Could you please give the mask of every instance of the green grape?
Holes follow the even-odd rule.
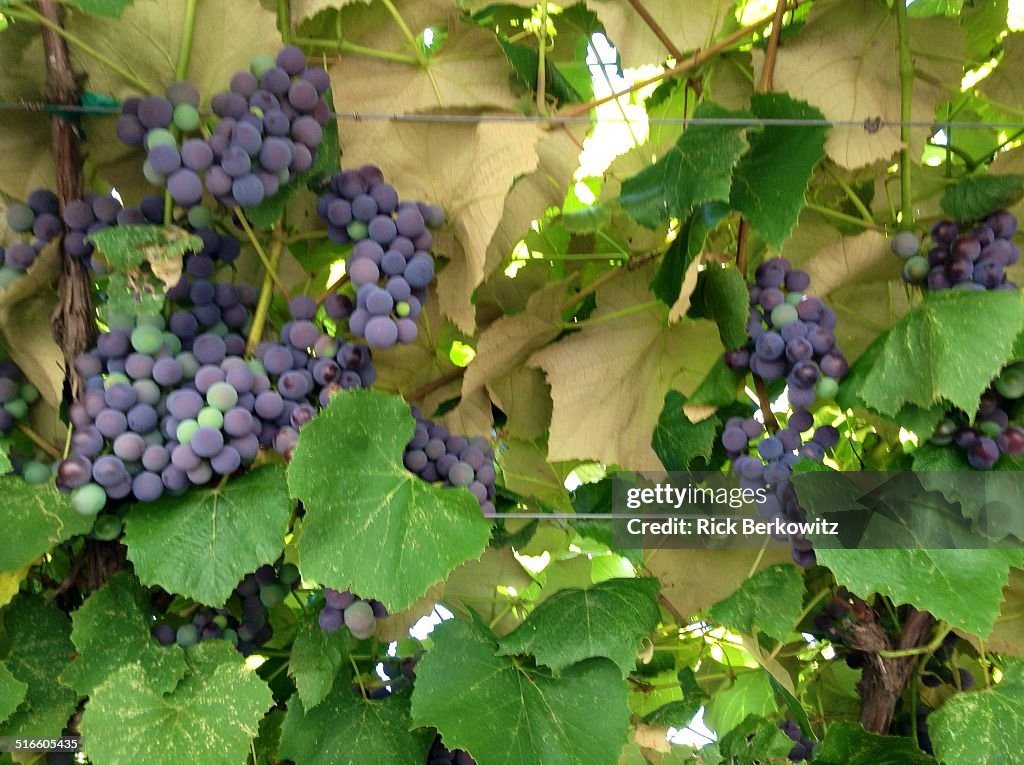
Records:
[[[187,132],[195,131],[199,127],[200,121],[200,117],[196,108],[190,104],[183,103],[176,106],[173,113],[173,123],[181,130]]]
[[[137,352],[150,356],[154,355],[161,350],[163,342],[163,338],[161,330],[156,327],[143,325],[137,327],[131,334],[131,342],[132,346]]]
[[[188,211],[188,220],[190,225],[194,228],[207,228],[211,226],[213,221],[213,215],[209,208],[199,205],[195,205]]]
[[[132,380],[124,373],[117,372],[108,374],[104,381],[104,388],[107,389],[118,383],[132,384]]]
[[[52,473],[49,467],[42,463],[33,460],[25,463],[22,468],[22,478],[27,483],[36,485],[46,483],[50,478]]]
[[[149,131],[146,135],[145,142],[145,148],[150,149],[161,145],[177,147],[176,139],[170,131],[162,128],[158,128]]]
[[[92,533],[93,537],[101,541],[112,541],[116,539],[120,536],[123,526],[121,519],[118,516],[110,514],[103,514],[98,516],[94,524]]]
[[[179,443],[184,444],[190,443],[193,435],[199,429],[200,425],[196,420],[188,419],[180,422],[176,430],[176,438]]]
[[[211,407],[204,407],[199,413],[197,419],[198,424],[202,427],[210,427],[219,430],[223,424],[223,413],[218,409]]]
[[[18,399],[12,399],[3,405],[4,409],[16,420],[23,420],[27,418],[28,414],[28,406],[25,401]]]
[[[74,510],[82,515],[93,516],[99,513],[105,505],[107,499],[105,490],[96,483],[88,483],[76,489],[71,493],[70,502]]]
[[[286,594],[284,589],[279,583],[274,583],[260,587],[260,599],[264,606],[268,608],[273,608],[283,602]]]
[[[362,221],[356,220],[352,220],[346,227],[346,232],[352,241],[359,241],[366,238],[368,234],[368,229],[367,224]]]
[[[817,396],[823,399],[833,399],[838,392],[839,388],[838,382],[834,379],[829,377],[822,377],[815,386]]]
[[[188,623],[180,626],[177,631],[176,638],[179,645],[183,648],[189,648],[195,645],[199,642],[199,631],[195,624]]]
[[[298,568],[293,564],[287,563],[281,566],[279,573],[279,580],[285,585],[290,587],[300,580],[300,573]]]
[[[408,316],[411,312],[411,308],[408,302],[404,301],[398,301],[395,306],[395,312],[398,317],[403,318]]]
[[[30,383],[23,383],[19,389],[19,397],[28,404],[33,404],[39,399],[40,395],[39,391],[35,386]]]
[[[269,69],[276,67],[276,60],[271,56],[264,53],[253,58],[250,64],[250,72],[260,80],[263,76]]]

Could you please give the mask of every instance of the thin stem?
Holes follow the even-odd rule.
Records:
[[[290,594],[299,606],[303,613],[307,613],[307,609],[305,604],[300,600],[295,590],[291,590]]]
[[[425,65],[425,57],[417,42],[415,37],[391,0],[380,0],[401,31],[406,38],[407,42],[414,52],[416,59],[421,65]]]
[[[614,279],[621,273],[635,269],[659,257],[663,253],[656,251],[637,258],[631,258],[627,265],[610,270],[604,273],[588,285],[571,296],[560,308],[560,312],[568,311],[608,282]]]
[[[765,425],[770,434],[776,433],[779,428],[778,422],[770,407],[770,401],[765,382],[760,376],[753,375],[760,408],[763,416]]]
[[[70,452],[72,440],[72,436],[74,431],[74,427],[67,427],[67,434],[63,451],[61,459],[67,459]]]
[[[943,641],[953,628],[950,626],[946,626],[938,630],[932,640],[927,645],[909,648],[892,650],[882,650],[878,652],[879,657],[888,659],[915,656],[932,653],[940,647]]]
[[[545,116],[548,114],[546,99],[546,65],[548,12],[547,11],[547,0],[541,0],[542,14],[538,39],[538,59],[535,101],[538,113]]]
[[[265,251],[241,208],[236,208],[237,216],[240,223],[246,235],[274,283],[286,298],[291,299],[287,289],[276,272],[276,266],[272,267]]]
[[[357,665],[353,657],[350,654],[349,659],[354,671],[356,680],[360,688],[363,698],[367,699],[367,693],[366,688],[361,677],[361,674]]]
[[[824,167],[826,172],[844,193],[851,203],[860,214],[864,222],[871,225],[875,225],[875,222],[870,212],[863,202],[846,180],[840,176],[831,162],[825,162]]]
[[[621,91],[615,92],[587,103],[578,105],[564,111],[558,116],[569,117],[580,116],[598,106],[687,71],[698,67],[717,56],[723,51],[772,22],[774,14],[737,30],[706,49],[697,52],[685,60],[653,77],[640,81]],[[798,0],[788,6],[788,10],[794,9],[807,0]]]
[[[17,429],[29,438],[35,445],[49,456],[55,460],[61,460],[63,457],[61,450],[48,442],[39,434],[26,423],[18,421],[16,424]]]
[[[414,56],[375,49],[342,40],[317,38],[293,37],[291,43],[310,48],[318,48],[332,50],[342,54],[353,54],[411,65],[419,65],[419,60]]]
[[[259,299],[246,345],[245,356],[250,358],[260,340],[268,316],[273,294],[273,287],[276,277],[276,271],[279,266],[284,247],[284,243],[279,230],[275,234],[270,250],[269,261],[267,265],[267,273],[264,278]]]
[[[430,393],[443,387],[449,383],[459,379],[465,372],[465,367],[459,367],[452,370],[438,378],[412,391],[405,396],[407,400],[414,401],[422,398]]]
[[[912,97],[914,70],[910,47],[908,17],[906,3],[896,1],[895,8],[899,53],[901,141],[900,161],[901,209],[901,222],[905,227],[913,224],[913,212],[911,186],[911,153],[910,149],[911,131],[908,123],[912,117]]]
[[[767,548],[770,538],[767,536],[760,548],[756,557],[749,570],[746,578],[749,579],[755,574],[762,560]]]
[[[34,22],[46,27],[86,54],[146,93],[153,93],[162,92],[162,88],[152,86],[146,83],[76,36],[28,6],[19,4],[14,9],[5,11],[5,15],[24,21]]]
[[[175,72],[175,80],[184,80],[187,76],[193,40],[197,6],[197,0],[186,0],[186,4],[182,35]]]
[[[568,322],[563,325],[564,329],[581,329],[612,321],[646,311],[661,304],[661,300],[653,300],[644,303],[636,304],[627,307],[595,318],[577,322]]]
[[[805,204],[805,208],[821,214],[822,216],[831,218],[835,220],[847,223],[867,229],[880,230],[882,227],[874,223],[869,223],[861,218],[842,213],[823,206],[808,202]]]
[[[640,0],[628,0],[629,4],[663,45],[675,61],[681,61],[684,57],[682,51],[673,43],[671,39],[650,13]]]
[[[765,55],[761,78],[758,84],[758,92],[764,93],[769,92],[772,88],[773,74],[781,35],[782,23],[787,7],[787,0],[778,0],[772,20],[772,28]]]
[[[277,5],[277,18],[279,30],[284,44],[288,46],[291,42],[291,20],[289,0],[278,0]]]

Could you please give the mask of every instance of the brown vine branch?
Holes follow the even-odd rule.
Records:
[[[460,378],[466,371],[466,367],[458,367],[404,395],[407,401],[414,401],[420,399],[431,393]]]
[[[683,52],[673,43],[671,39],[658,23],[640,0],[627,0],[634,10],[664,46],[671,56],[678,62],[684,58]]]
[[[73,396],[77,397],[82,391],[82,382],[74,368],[74,358],[88,350],[95,338],[91,285],[86,265],[64,254],[58,285],[58,301],[51,319],[53,336],[60,347],[64,358],[66,374]],[[79,104],[79,88],[72,69],[66,41],[52,27],[60,28],[60,18],[55,0],[37,0],[38,12],[51,23],[41,27],[47,73],[45,93],[47,101],[54,104],[75,105]],[[75,124],[56,113],[51,119],[51,134],[56,176],[56,192],[62,207],[70,201],[81,197],[84,184],[80,154],[80,138]]]
[[[875,619],[855,624],[851,629],[850,644],[869,655],[857,688],[863,701],[859,720],[866,730],[876,733],[885,733],[890,726],[897,702],[908,682],[916,659],[915,655],[885,658],[878,653],[895,648],[902,650],[911,649],[921,644],[926,634],[936,621],[928,612],[914,609],[906,621],[896,646],[892,646],[889,638]]]
[[[733,45],[772,22],[774,14],[737,30],[706,49],[698,51],[685,60],[653,77],[638,82],[625,89],[577,106],[572,107],[560,113],[559,116],[568,118],[581,116],[596,107],[672,77],[702,65]],[[792,10],[808,0],[797,0],[787,5],[786,10]]]

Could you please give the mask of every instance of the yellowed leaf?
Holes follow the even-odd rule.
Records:
[[[15,571],[0,571],[0,608],[11,602],[19,590],[21,582],[24,581],[32,564],[28,564],[22,568]]]
[[[901,146],[899,126],[889,125],[870,132],[862,122],[876,119],[898,123],[900,117],[898,54],[895,15],[879,0],[839,0],[814,6],[801,33],[780,47],[774,73],[774,87],[818,107],[829,120],[853,121],[856,125],[831,128],[826,144],[827,155],[840,165],[851,169],[891,157]],[[939,103],[951,95],[948,84],[959,82],[962,70],[963,35],[956,18],[934,17],[909,20],[915,71],[911,119],[930,123]],[[912,130],[912,149],[918,157],[929,132],[926,127]],[[763,51],[753,52],[756,76],[763,66]]]
[[[55,183],[50,136],[50,118],[48,114],[5,110],[0,112],[0,154],[3,158],[3,170],[0,174],[0,192],[24,201],[30,191],[40,187],[53,188]],[[30,34],[31,26],[16,25],[3,31],[0,46],[0,100],[8,102],[44,102],[45,68],[42,46],[38,37]]]
[[[485,265],[488,246],[503,215],[505,197],[516,177],[532,172],[538,166],[535,145],[543,133],[536,124],[491,123],[473,124],[377,123],[372,130],[366,125],[342,124],[342,138],[347,166],[357,166],[371,162],[380,166],[404,199],[420,199],[443,207],[450,224],[435,233],[435,253],[448,259],[448,264],[438,275],[438,292],[441,310],[465,333],[472,334],[475,328],[475,311],[472,302],[473,292],[487,275]]]
[[[529,442],[511,438],[505,440],[497,454],[497,461],[503,477],[503,485],[511,491],[524,496],[538,499],[564,512],[572,512],[572,506],[564,482],[573,465],[555,462],[550,462],[546,459],[543,443]]]
[[[493,107],[503,109],[514,109],[518,101],[510,88],[508,64],[494,34],[477,26],[459,20],[448,6],[436,18],[419,20],[417,30],[427,26],[445,26],[449,31],[440,48],[422,63],[411,64],[362,56],[344,56],[331,67],[330,71],[339,109],[345,111],[348,104],[357,105],[360,113],[383,114],[406,113],[438,108],[472,108]]]
[[[542,372],[520,366],[504,377],[488,385],[488,391],[493,401],[507,416],[506,430],[510,436],[527,440],[534,440],[542,436],[550,424],[552,409],[550,389]]]
[[[989,76],[978,82],[978,91],[987,99],[998,105],[1009,107],[1008,111],[1013,112],[1024,108],[1024,83],[1020,77],[1021,68],[1024,63],[1024,33],[1016,32],[1008,35],[1002,42],[1003,54],[998,64]]]
[[[441,420],[450,432],[469,437],[476,436],[490,437],[493,426],[493,420],[490,399],[485,390],[478,390],[468,396],[464,395],[458,405],[444,415]]]
[[[550,460],[592,459],[630,469],[658,471],[660,463],[650,444],[667,390],[674,389],[690,395],[722,350],[715,327],[710,321],[684,321],[668,327],[665,309],[655,301],[647,286],[652,274],[649,269],[639,269],[615,280],[597,294],[598,308],[590,321],[596,322],[533,355],[528,365],[544,369],[552,391],[553,411],[548,454]],[[602,321],[602,317],[643,304],[649,305],[643,310]]]
[[[653,726],[642,722],[638,722],[632,733],[632,738],[633,742],[644,748],[663,753],[668,753],[672,751],[672,746],[668,740],[668,726]]]
[[[69,9],[65,16],[65,25],[70,32],[158,92],[176,79],[174,75],[184,26],[185,3],[156,0],[136,0],[114,26],[110,20]],[[187,78],[199,91],[205,104],[216,91],[228,89],[231,76],[238,70],[247,69],[252,58],[259,54],[275,55],[282,45],[275,10],[261,3],[248,3],[243,13],[231,3],[206,2],[198,4]],[[87,89],[120,98],[139,94],[138,88],[93,58],[82,54],[72,45],[72,58],[77,69],[88,74]]]
[[[1003,599],[998,617],[992,632],[984,642],[984,650],[1020,657],[1024,657],[1024,570],[1017,568],[1011,568],[1009,581],[1003,590]],[[977,636],[957,630],[958,634],[976,647],[981,646]]]
[[[500,594],[498,587],[509,588],[520,594],[533,583],[533,579],[517,561],[511,548],[500,548],[488,548],[479,560],[468,562],[457,568],[446,580],[443,600],[446,605],[464,611],[470,608],[490,623],[496,618],[501,617],[493,627],[498,637],[507,634],[521,621],[507,606],[514,596]]]
[[[677,0],[646,0],[643,5],[680,52],[706,47],[730,19],[731,5],[717,0],[690,0],[684,3]],[[597,14],[621,57],[623,67],[632,68],[647,64],[658,64],[670,57],[671,53],[627,0],[597,0],[591,7]]]

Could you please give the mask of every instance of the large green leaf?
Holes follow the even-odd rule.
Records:
[[[304,574],[322,584],[380,600],[393,612],[407,608],[434,583],[444,578],[461,563],[481,556],[491,532],[474,496],[462,489],[440,489],[411,474],[402,463],[403,451],[415,428],[407,403],[379,392],[360,390],[337,395],[321,415],[304,427],[287,473],[290,492],[303,501],[307,513],[298,547]]]
[[[767,762],[782,762],[794,744],[775,723],[755,715],[751,715],[721,739],[720,748],[722,755],[728,758],[727,762],[731,765],[760,765]]]
[[[31,562],[55,545],[76,535],[87,532],[92,526],[93,518],[79,515],[71,506],[67,495],[57,490],[53,484],[29,485],[16,475],[0,476],[0,528],[4,529],[4,544],[0,545],[0,571],[13,571]]]
[[[156,689],[161,692],[170,692],[185,672],[184,651],[176,645],[162,646],[151,636],[147,594],[129,573],[121,572],[111,577],[103,588],[93,593],[73,615],[72,640],[79,654],[62,674],[61,681],[86,696],[110,675],[126,664],[138,663],[154,678]],[[158,680],[166,680],[162,686]]]
[[[293,504],[289,498],[283,470],[276,465],[256,469],[217,488],[191,491],[178,497],[168,496],[154,502],[137,504],[129,510],[125,524],[125,543],[139,579],[147,585],[159,585],[167,590],[213,606],[222,606],[244,575],[277,558],[284,546],[284,536]]]
[[[480,762],[510,765],[614,765],[626,740],[628,714],[626,686],[616,665],[605,659],[591,659],[573,666],[556,679],[540,669],[528,669],[511,658],[496,655],[495,636],[482,624],[451,620],[439,626],[433,635],[434,646],[417,665],[417,679],[413,695],[412,713],[414,725],[437,727],[448,747],[465,749]]]
[[[27,694],[28,685],[15,677],[3,662],[0,662],[0,724],[8,719],[25,699]]]
[[[380,701],[363,699],[358,688],[354,688],[352,674],[350,670],[341,675],[326,699],[314,709],[306,709],[297,694],[290,699],[282,729],[279,756],[292,760],[298,765],[362,765],[367,762],[376,765],[405,765],[424,761],[432,739],[427,731],[410,731],[412,724],[407,693],[396,694]]]
[[[650,285],[652,293],[671,308],[679,298],[685,276],[691,265],[702,250],[708,234],[720,221],[724,212],[711,204],[704,204],[692,212],[683,224],[675,238],[669,246]]]
[[[823,745],[814,758],[815,765],[925,765],[934,764],[934,760],[923,753],[910,738],[895,736],[884,736],[868,732],[859,724],[847,722],[835,722],[828,726]],[[929,729],[931,732],[934,718],[929,719]],[[965,729],[961,728],[958,732],[962,737],[965,733]]]
[[[750,138],[750,149],[740,160],[733,177],[731,205],[742,214],[766,243],[779,250],[795,224],[804,205],[806,189],[814,167],[825,154],[824,145],[828,128],[822,125],[796,126],[788,125],[768,125]],[[825,117],[817,108],[782,93],[754,94],[751,99],[751,110],[758,118],[774,120],[821,120]]]
[[[738,629],[745,634],[752,635],[755,628],[778,640],[785,640],[794,629],[796,620],[801,610],[804,591],[803,579],[795,565],[779,564],[760,571],[744,582],[733,594],[711,607],[710,616],[715,623]]]
[[[747,125],[719,124],[694,124],[687,129],[672,148],[654,164],[622,183],[620,203],[633,219],[645,226],[654,228],[665,223],[670,217],[685,218],[699,204],[706,201],[728,201],[733,171],[737,161],[748,145],[745,136]],[[749,112],[731,112],[711,102],[703,102],[692,115],[699,119],[739,119],[752,117]]]
[[[120,19],[126,8],[132,5],[135,0],[68,0],[69,4],[91,14],[116,19]]]
[[[929,717],[929,731],[936,754],[946,765],[1000,765],[1018,761],[1024,746],[1024,662],[1018,659],[1007,659],[1004,664],[1002,681],[990,689],[955,695]]]
[[[652,437],[652,446],[666,471],[685,471],[696,457],[701,457],[707,460],[711,457],[719,421],[715,416],[708,417],[694,424],[685,413],[686,397],[673,389],[666,394],[665,403]]]
[[[734,268],[722,268],[712,265],[699,275],[696,291],[691,300],[690,316],[710,318],[717,323],[723,347],[730,349],[743,347],[748,340],[747,325],[749,318],[749,301],[747,284],[738,270]]]
[[[887,415],[895,415],[905,404],[913,404],[925,409],[944,399],[966,412],[973,413],[983,392],[1011,355],[1015,339],[1024,326],[1024,303],[1017,292],[973,292],[950,290],[931,294],[924,302],[901,319],[889,332],[880,348],[874,365],[866,374],[858,392],[860,397],[868,407]],[[999,332],[988,332],[980,341],[978,323],[999,328]]]
[[[499,641],[499,655],[529,654],[558,674],[572,665],[589,658],[604,657],[616,663],[625,675],[634,670],[642,639],[648,636],[657,625],[661,614],[657,601],[658,579],[610,579],[587,589],[567,589],[555,593],[534,610],[523,624]]]
[[[63,729],[75,709],[78,697],[75,692],[58,681],[58,677],[75,651],[70,639],[71,621],[53,605],[35,597],[19,597],[0,612],[7,645],[5,654],[0,646],[0,658],[17,681],[28,686],[23,702],[0,726],[0,736],[39,737],[55,736]]]
[[[1024,196],[1024,175],[1016,174],[1003,174],[1001,175],[982,175],[970,176],[946,191],[941,201],[942,210],[949,216],[959,221],[973,221],[985,216],[994,211],[1012,206]]]
[[[288,671],[295,681],[296,687],[303,706],[307,710],[311,710],[323,701],[330,693],[341,668],[345,666],[354,641],[348,628],[331,633],[324,632],[319,626],[316,616],[312,614],[300,623],[290,654]]]
[[[721,736],[736,728],[750,715],[769,716],[777,709],[776,697],[771,681],[771,675],[766,671],[754,671],[741,674],[731,686],[714,694],[706,706],[705,723]]]
[[[167,669],[149,672],[138,663],[126,664],[92,692],[81,722],[81,734],[89,743],[89,758],[96,765],[136,765],[143,762],[153,765],[178,765],[184,762],[201,762],[205,765],[237,765],[245,761],[252,740],[258,735],[259,721],[274,702],[270,690],[254,671],[246,668],[243,657],[226,640],[207,640],[186,651],[189,671],[169,694],[163,691],[168,684]]]
[[[832,570],[838,583],[864,598],[875,592],[888,596],[897,604],[910,603],[957,627],[983,638],[989,634],[999,613],[1002,591],[1008,580],[1010,567],[1019,566],[1024,559],[1024,552],[1010,549],[922,550],[880,549],[817,549],[817,561]]]

